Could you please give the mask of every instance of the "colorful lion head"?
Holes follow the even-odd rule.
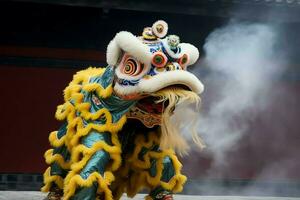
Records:
[[[161,20],[154,23],[152,27],[148,27],[144,29],[142,36],[137,37],[129,32],[124,31],[117,33],[113,40],[109,44],[107,50],[107,63],[115,68],[116,79],[114,89],[117,94],[128,99],[138,99],[172,85],[181,85],[198,94],[202,93],[204,87],[197,77],[187,71],[187,67],[194,64],[197,60],[199,56],[199,52],[196,47],[188,43],[180,43],[180,38],[175,35],[170,35],[166,36],[168,28],[167,23]]]
[[[114,89],[114,93],[121,98],[127,100],[135,100],[138,102],[131,109],[127,116],[141,121],[146,127],[151,128],[157,125],[161,127],[161,148],[166,148],[171,147],[179,150],[179,152],[185,152],[190,146],[179,133],[179,123],[171,123],[171,117],[176,107],[183,102],[194,103],[198,105],[200,99],[199,94],[203,92],[204,87],[200,80],[194,75],[187,71],[188,66],[193,65],[199,57],[199,52],[196,47],[188,43],[181,43],[178,35],[167,35],[168,29],[168,24],[161,20],[154,23],[152,27],[145,27],[142,36],[137,37],[130,33],[125,31],[119,32],[109,44],[107,50],[107,63],[115,68]],[[193,133],[193,140],[202,147],[203,146],[195,131]]]

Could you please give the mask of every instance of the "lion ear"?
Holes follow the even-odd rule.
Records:
[[[127,53],[135,58],[142,63],[146,64],[150,64],[152,56],[150,50],[148,46],[142,43],[143,42],[131,33],[126,31],[122,31],[118,33],[117,33],[113,40],[108,45],[106,54],[107,58],[107,63],[112,66],[116,66],[117,65],[119,60],[122,53],[122,51]]]
[[[115,39],[111,40],[107,47],[106,56],[107,63],[111,66],[116,66],[118,62],[119,58],[121,54],[122,53],[120,48],[118,46]]]
[[[199,56],[199,51],[194,45],[187,43],[180,43],[179,45],[182,50],[182,52],[188,54],[189,57],[189,61],[187,65],[192,65],[198,60]]]

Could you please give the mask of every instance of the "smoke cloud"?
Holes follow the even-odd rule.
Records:
[[[208,151],[212,152],[214,159],[214,167],[217,168],[226,166],[226,155],[229,150],[234,150],[240,139],[248,130],[248,121],[255,115],[263,111],[271,100],[270,92],[273,83],[281,74],[284,68],[282,66],[283,54],[276,49],[279,31],[270,25],[260,24],[250,24],[244,23],[232,22],[228,25],[216,30],[209,35],[204,46],[206,55],[203,63],[211,72],[204,81],[207,85],[214,85],[217,79],[218,84],[214,89],[217,96],[201,116],[199,129],[208,147]],[[242,116],[247,119],[239,119]]]
[[[274,101],[274,93],[277,89],[274,83],[280,79],[285,69],[286,61],[285,57],[286,53],[279,47],[280,35],[281,31],[275,26],[269,24],[255,23],[247,23],[232,21],[229,24],[214,31],[208,36],[204,45],[205,56],[202,60],[200,66],[193,67],[192,72],[202,79],[206,88],[206,92],[210,93],[210,97],[204,97],[203,106],[200,118],[191,107],[189,111],[184,111],[179,109],[175,113],[174,118],[180,118],[188,123],[190,118],[194,119],[198,118],[198,131],[206,144],[207,148],[202,153],[207,154],[212,157],[213,161],[208,172],[208,177],[221,178],[226,178],[223,173],[229,170],[228,155],[239,147],[242,138],[251,133],[250,126],[252,120],[267,110],[269,105]],[[256,177],[258,181],[263,179],[271,173],[275,173],[280,174],[284,177],[287,162],[291,164],[292,161],[288,159],[280,164],[271,163],[262,170],[260,175]],[[252,185],[242,190],[226,191],[222,190],[220,194],[243,194],[247,195],[257,192],[258,184],[254,181]],[[218,194],[217,190],[210,193],[210,186],[202,185],[196,188],[197,192],[202,191],[206,194]],[[201,75],[204,69],[209,72],[206,76]],[[190,132],[186,126],[184,133]],[[187,133],[186,137],[190,137]]]

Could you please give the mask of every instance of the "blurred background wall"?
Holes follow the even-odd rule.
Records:
[[[62,92],[76,71],[91,66],[106,66],[105,57],[106,46],[116,33],[124,29],[139,36],[145,26],[151,26],[158,18],[167,21],[169,25],[169,34],[178,34],[182,41],[196,45],[200,49],[201,59],[192,69],[207,87],[203,97],[203,114],[207,113],[218,99],[218,93],[227,75],[218,74],[207,65],[205,46],[209,34],[234,20],[244,23],[270,23],[280,29],[280,44],[277,48],[287,48],[281,53],[285,55],[284,69],[272,83],[272,93],[268,96],[273,100],[265,106],[262,112],[257,113],[253,107],[234,116],[235,123],[247,124],[247,128],[238,140],[232,144],[232,148],[226,149],[225,162],[213,169],[216,157],[209,147],[201,152],[193,150],[188,157],[182,158],[184,165],[183,171],[190,177],[185,192],[191,194],[239,194],[243,188],[244,194],[279,195],[300,196],[300,163],[299,159],[300,149],[299,123],[300,81],[299,59],[300,7],[297,1],[178,1],[154,2],[150,4],[145,1],[34,1],[1,1],[0,6],[0,87],[1,94],[0,109],[1,134],[0,141],[0,189],[5,190],[37,190],[41,184],[41,175],[46,167],[43,157],[44,152],[49,148],[48,134],[60,125],[54,118],[55,107],[63,101]],[[201,121],[198,130],[201,134]]]

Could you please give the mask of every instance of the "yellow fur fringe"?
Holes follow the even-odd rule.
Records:
[[[123,116],[118,122],[114,123],[112,121],[112,117],[109,111],[104,108],[95,113],[90,113],[89,110],[91,105],[83,101],[84,95],[80,92],[83,90],[90,92],[94,91],[102,98],[108,98],[112,93],[112,85],[110,85],[106,88],[104,88],[99,84],[89,83],[89,79],[94,76],[99,76],[103,74],[105,70],[104,68],[89,68],[79,72],[74,76],[72,81],[64,91],[64,95],[65,103],[57,107],[57,110],[55,115],[58,120],[67,120],[68,124],[66,133],[62,138],[58,139],[57,135],[57,131],[52,132],[49,137],[50,144],[54,147],[66,146],[68,150],[72,155],[70,163],[66,162],[60,154],[53,154],[53,149],[48,150],[44,155],[47,164],[51,165],[54,161],[64,169],[70,170],[70,171],[64,181],[60,176],[50,176],[50,168],[45,172],[44,176],[45,186],[41,189],[46,192],[50,189],[52,182],[55,182],[61,188],[64,188],[65,194],[64,199],[66,200],[73,196],[76,188],[84,186],[89,186],[96,180],[99,184],[99,189],[102,189],[105,195],[107,199],[112,199],[112,195],[108,185],[115,179],[111,172],[105,172],[105,176],[103,177],[97,172],[92,173],[87,180],[83,180],[78,174],[95,152],[102,149],[110,154],[112,161],[111,166],[109,170],[113,171],[119,168],[121,161],[121,146],[117,138],[117,132],[122,128],[126,121],[126,116]],[[79,144],[80,138],[88,134],[92,129],[101,132],[110,132],[112,136],[113,147],[103,142],[97,142],[90,148]],[[100,125],[90,123],[84,127],[82,119],[88,120],[90,119],[94,120],[103,117],[107,123]],[[76,116],[76,111],[81,112],[80,117]],[[63,181],[65,186],[63,187]]]
[[[44,181],[45,186],[44,184],[44,187],[40,190],[43,192],[47,192],[49,191],[51,186],[53,182],[56,183],[57,186],[61,189],[63,189],[63,182],[64,182],[62,178],[60,176],[56,175],[51,176],[50,174],[50,170],[51,170],[49,166],[43,175]]]
[[[62,136],[59,140],[57,136],[58,131],[54,131],[50,133],[49,137],[49,141],[51,145],[51,146],[56,147],[60,147],[64,145],[65,141],[65,136]]]
[[[50,149],[46,151],[44,155],[46,162],[46,163],[50,165],[51,164],[55,162],[60,165],[63,169],[69,169],[70,167],[70,163],[66,162],[63,157],[59,154],[53,154],[53,149]]]
[[[175,155],[174,151],[170,149],[158,152],[154,151],[150,151],[145,154],[143,158],[143,161],[138,158],[139,153],[143,147],[150,148],[154,145],[159,144],[159,136],[154,132],[150,132],[148,140],[142,135],[138,136],[135,141],[135,149],[132,155],[126,159],[124,167],[117,172],[118,177],[116,181],[119,188],[116,192],[115,199],[120,198],[123,192],[126,191],[129,197],[134,197],[138,192],[144,188],[153,189],[160,185],[165,189],[171,191],[175,193],[182,191],[184,183],[186,182],[186,177],[180,173],[182,166]],[[164,164],[163,166],[163,161],[165,157],[169,157],[174,166],[175,174],[168,183],[161,180]],[[149,170],[151,166],[151,159],[156,159],[156,175],[157,176],[153,177],[149,174]],[[128,177],[129,170],[133,170],[133,174],[131,171],[130,180]]]
[[[71,172],[67,177],[68,179],[68,176],[71,176],[68,183],[65,185],[64,192],[64,200],[70,199],[74,194],[76,189],[78,186],[83,187],[88,187],[92,186],[93,183],[96,182],[98,183],[98,188],[97,193],[102,193],[103,192],[105,196],[105,200],[113,200],[112,192],[109,188],[109,186],[114,179],[113,173],[109,172],[105,172],[103,178],[99,173],[95,172],[92,172],[87,179],[83,179],[80,175]]]
[[[65,103],[57,107],[57,110],[55,115],[58,120],[67,120],[68,124],[66,134],[58,140],[57,131],[52,132],[49,137],[50,144],[54,147],[66,146],[71,155],[70,161],[66,162],[60,154],[53,154],[53,149],[48,150],[45,154],[45,159],[48,164],[55,162],[63,168],[70,171],[64,180],[59,176],[50,176],[50,166],[44,174],[44,186],[41,191],[48,192],[53,182],[60,188],[65,190],[63,200],[68,200],[74,195],[77,188],[82,187],[90,187],[94,182],[98,182],[98,192],[104,194],[106,200],[116,200],[120,198],[125,191],[128,196],[132,197],[140,190],[145,187],[153,189],[159,185],[168,190],[175,192],[180,192],[187,178],[180,174],[181,166],[173,150],[167,149],[161,152],[149,152],[144,155],[144,162],[138,158],[139,153],[143,147],[149,148],[160,143],[160,136],[156,133],[150,133],[148,140],[142,136],[138,136],[135,141],[136,148],[133,153],[125,162],[125,166],[120,169],[121,161],[121,145],[119,142],[117,134],[126,122],[126,118],[125,114],[117,123],[112,123],[112,117],[109,111],[105,108],[101,109],[95,113],[90,113],[89,111],[91,104],[82,101],[84,97],[80,90],[90,92],[95,91],[102,98],[108,98],[112,93],[112,84],[106,88],[102,88],[99,84],[89,83],[90,77],[102,75],[105,69],[97,68],[91,68],[78,72],[74,77],[72,81],[64,91],[64,95]],[[79,174],[80,172],[95,152],[100,150],[104,150],[110,154],[111,161],[103,176],[97,172],[93,172],[87,179],[83,179]],[[90,133],[92,129],[101,132],[111,132],[112,145],[109,145],[102,141],[97,142],[90,148],[80,144],[80,139]],[[163,159],[168,156],[173,164],[175,171],[175,176],[168,182],[160,181],[163,170]],[[157,159],[157,172],[155,177],[150,176],[149,171],[151,164],[150,159]],[[105,124],[92,124],[84,125],[82,120],[94,120],[100,118],[104,118]],[[133,174],[128,180],[129,170],[134,170]],[[80,116],[76,116],[76,111],[79,111]],[[113,170],[116,176],[112,174]]]
[[[151,196],[147,195],[145,198],[145,200],[153,200]]]

